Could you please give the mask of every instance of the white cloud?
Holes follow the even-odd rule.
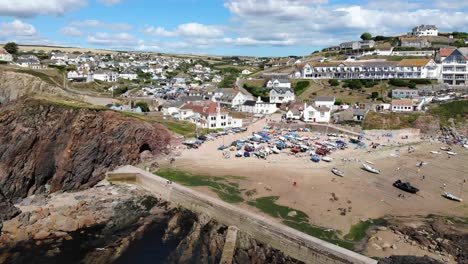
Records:
[[[208,38],[214,38],[221,37],[225,34],[223,30],[220,26],[210,25],[206,25],[198,23],[188,23],[179,25],[174,31],[165,30],[167,29],[161,27],[147,26],[143,29],[143,33],[147,35],[166,37],[184,37],[193,38],[197,37]]]
[[[14,20],[11,22],[1,23],[0,26],[0,39],[20,37],[25,37],[34,36],[37,34],[36,30],[33,25],[24,22],[20,20]]]
[[[176,32],[173,32],[169,31],[162,27],[147,26],[143,29],[143,33],[147,35],[157,36],[166,37],[174,37],[177,35]]]
[[[111,6],[119,3],[123,1],[121,0],[98,0],[96,1],[107,6]]]
[[[32,0],[0,0],[0,16],[5,16],[25,18],[46,15],[61,16],[68,12],[81,8],[87,5],[87,0],[48,0],[44,1]]]
[[[126,31],[131,29],[132,27],[129,25],[125,23],[109,23],[97,20],[91,19],[87,20],[79,21],[74,21],[70,23],[70,26],[88,28],[86,27],[101,28],[107,28],[118,31]]]
[[[88,35],[87,40],[88,43],[97,45],[108,46],[114,48],[122,48],[120,47],[133,48],[139,45],[143,44],[143,41],[138,39],[134,36],[130,34],[126,33],[111,34],[107,33],[95,33],[97,34]]]
[[[80,36],[84,34],[78,29],[73,27],[63,27],[60,31],[59,30],[60,34],[70,36]]]

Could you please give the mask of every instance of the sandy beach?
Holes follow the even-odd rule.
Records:
[[[441,196],[444,189],[464,198],[468,197],[468,184],[463,185],[463,180],[468,180],[467,150],[459,146],[453,148],[459,154],[448,158],[448,154],[439,155],[431,154],[430,150],[438,150],[443,144],[435,142],[422,141],[418,138],[401,139],[373,138],[362,140],[368,145],[372,142],[379,142],[391,145],[374,149],[358,149],[351,146],[345,150],[337,150],[329,156],[335,160],[329,163],[322,161],[318,163],[311,162],[306,153],[293,155],[286,149],[282,153],[270,155],[266,160],[254,158],[234,158],[235,152],[231,152],[231,158],[225,159],[217,148],[224,144],[228,145],[236,139],[243,139],[254,131],[260,131],[267,124],[264,119],[255,123],[244,133],[224,136],[205,143],[198,149],[182,150],[174,164],[176,168],[194,173],[215,176],[235,175],[245,177],[240,183],[241,188],[247,190],[256,189],[257,193],[255,197],[280,196],[278,203],[303,211],[309,215],[314,224],[347,232],[351,226],[362,219],[377,218],[387,215],[400,215],[404,216],[436,214],[462,216],[468,216],[466,200],[461,203],[448,200]],[[418,194],[405,194],[404,198],[398,195],[405,193],[391,185],[398,179],[410,182],[421,190]],[[381,170],[381,174],[372,174],[361,169],[362,163],[367,161],[373,162],[375,167]],[[343,178],[335,176],[329,171],[335,166],[346,173]],[[406,143],[413,146],[415,151],[408,154]],[[207,188],[198,188],[211,195],[217,196]],[[415,165],[422,161],[428,163],[420,168]],[[257,210],[247,205],[240,205],[251,210]],[[343,161],[342,158],[351,158],[355,161]],[[345,207],[346,215],[340,213]],[[318,135],[308,131],[307,135]],[[398,146],[397,141],[406,145]],[[293,186],[293,182],[297,182],[297,186]]]

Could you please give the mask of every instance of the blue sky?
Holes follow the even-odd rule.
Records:
[[[408,1],[396,0],[392,1],[386,0],[363,1],[353,0],[168,0],[164,1],[142,0],[0,0],[0,42],[13,41],[23,44],[38,44],[72,46],[125,50],[225,55],[280,56],[309,54],[315,50],[349,40],[357,40],[362,32],[368,31],[375,35],[392,35],[410,31],[412,27],[421,24],[436,24],[443,32],[460,31],[468,31],[468,0],[412,0]]]

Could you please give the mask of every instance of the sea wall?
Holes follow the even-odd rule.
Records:
[[[419,137],[421,132],[420,129],[410,128],[405,128],[407,129],[391,130],[365,130],[364,133],[367,136],[381,136],[391,134],[395,138],[400,138],[405,136],[412,137]]]
[[[296,259],[306,263],[325,264],[353,263],[372,264],[377,263],[377,261],[313,237],[258,215],[180,185],[175,183],[168,183],[166,179],[132,166],[125,166],[107,174],[107,180],[111,182],[117,182],[121,181],[136,184],[152,192],[158,197],[197,213],[202,213],[226,225],[238,227],[241,232],[246,232],[259,241],[269,245]]]

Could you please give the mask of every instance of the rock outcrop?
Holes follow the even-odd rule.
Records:
[[[19,214],[21,211],[13,205],[13,203],[6,197],[4,195],[0,189],[0,230],[2,230],[2,226],[3,221],[8,220],[9,220]]]
[[[30,95],[34,93],[46,93],[52,95],[65,95],[66,93],[64,90],[56,86],[46,82],[35,76],[26,73],[22,73],[3,69],[0,69],[0,105],[17,99],[25,95]]]
[[[33,98],[27,98],[4,105],[0,111],[0,168],[0,190],[10,199],[20,198],[39,193],[51,193],[61,190],[65,191],[88,188],[103,179],[106,171],[120,165],[135,164],[139,163],[142,152],[158,155],[167,152],[171,137],[167,129],[161,125],[148,122],[135,118],[127,117],[120,113],[108,110],[46,100]]]

